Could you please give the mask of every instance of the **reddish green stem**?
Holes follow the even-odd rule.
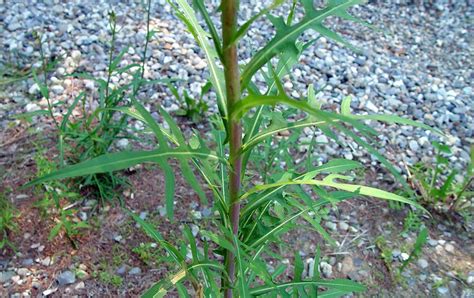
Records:
[[[227,102],[228,112],[231,108],[241,98],[240,75],[238,60],[238,55],[237,42],[232,42],[233,37],[237,27],[237,21],[239,0],[222,0],[221,4],[222,10],[223,54],[223,60],[225,77]],[[240,208],[239,198],[241,183],[241,175],[242,161],[239,152],[242,142],[242,129],[240,124],[240,120],[230,117],[229,128],[229,143],[230,149],[229,154],[229,160],[231,168],[229,176],[229,186],[230,220],[233,234],[238,235],[239,228]],[[230,283],[224,282],[224,297],[232,298],[232,289],[235,278],[235,256],[231,251],[227,251],[225,258],[225,262],[226,270],[230,279]]]

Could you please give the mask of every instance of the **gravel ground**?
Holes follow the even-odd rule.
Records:
[[[473,27],[474,6],[458,1],[453,5],[440,4],[426,9],[396,4],[392,0],[382,4],[371,4],[353,9],[354,13],[378,27],[379,31],[332,19],[328,25],[335,28],[363,52],[357,54],[346,48],[322,38],[302,55],[300,65],[292,72],[293,84],[285,77],[285,85],[294,96],[304,96],[309,84],[314,84],[316,89],[324,88],[317,97],[328,106],[337,106],[346,95],[353,96],[352,108],[354,113],[382,113],[396,114],[420,121],[442,130],[447,136],[442,140],[451,147],[454,154],[451,158],[455,168],[463,170],[469,158],[469,147],[474,144]],[[124,58],[123,65],[140,61],[146,31],[145,14],[139,1],[69,1],[66,6],[57,1],[17,1],[8,5],[0,0],[0,65],[11,63],[27,68],[40,60],[31,32],[35,29],[43,33],[46,56],[56,55],[64,58],[51,77],[52,102],[71,101],[83,88],[94,90],[92,81],[71,78],[64,75],[76,71],[88,71],[99,77],[105,77],[109,35],[106,12],[113,8],[118,16],[118,23],[121,29],[117,37],[118,47],[131,46]],[[146,73],[147,78],[180,78],[179,91],[189,89],[192,96],[197,96],[208,75],[202,54],[184,27],[170,12],[170,7],[162,0],[158,0],[153,5],[151,28],[158,32],[150,45]],[[401,126],[373,124],[382,133],[379,138],[386,155],[402,169],[408,164],[433,159],[433,150],[429,142],[439,139],[428,131]],[[35,110],[46,105],[32,79],[7,86],[0,91],[0,125],[6,129],[15,113]],[[253,25],[247,37],[242,41],[241,54],[245,60],[275,33],[270,24],[262,21]],[[178,110],[178,104],[165,88],[151,87],[142,92],[139,97],[149,99],[146,104],[153,111],[159,103],[171,112]],[[321,157],[322,161],[342,151],[345,158],[372,161],[370,156],[361,154],[356,143],[342,149],[336,144],[328,143]],[[457,244],[442,240],[452,237],[441,232],[441,238],[432,240],[431,251],[442,251],[446,257],[453,253]],[[242,18],[247,18],[264,7],[265,1],[242,1]],[[341,217],[333,220],[327,229],[350,231],[349,218]],[[8,282],[14,275],[17,283],[27,272],[19,272],[17,268],[15,274],[10,271],[1,272],[0,280]],[[344,260],[337,264],[329,260],[321,268],[331,277],[331,270],[344,265]],[[63,284],[73,284],[71,272],[65,271],[58,277]],[[424,283],[427,278],[433,285],[442,278],[424,273],[425,278],[417,278],[417,282]],[[131,78],[126,75],[112,78],[113,83],[119,85]],[[438,287],[437,296],[449,295],[449,287]],[[422,258],[416,264],[422,269],[432,265]],[[473,292],[460,292],[472,298]],[[205,100],[212,101],[214,97],[211,93]],[[217,111],[212,105],[209,114]],[[468,280],[474,280],[470,271]],[[324,136],[318,139],[325,143]],[[355,230],[361,227],[354,223]]]
[[[386,113],[403,115],[440,129],[447,135],[443,141],[452,147],[454,154],[451,159],[457,169],[461,169],[468,159],[469,145],[474,144],[473,95],[472,6],[468,7],[462,1],[452,7],[439,5],[429,9],[392,4],[368,5],[354,9],[354,13],[375,25],[381,31],[375,31],[349,23],[332,20],[328,23],[363,51],[359,54],[323,38],[302,55],[300,64],[292,73],[294,85],[287,80],[285,85],[296,96],[304,96],[309,84],[314,84],[316,90],[325,87],[318,98],[329,106],[340,103],[347,94],[353,97],[352,109],[356,113]],[[145,34],[145,18],[143,6],[131,1],[102,1],[96,2],[72,1],[67,6],[53,2],[37,3],[31,4],[22,2],[0,7],[2,27],[0,34],[0,44],[3,48],[0,59],[4,63],[15,62],[25,67],[40,60],[33,43],[32,30],[43,32],[46,55],[64,55],[64,59],[51,78],[53,101],[70,100],[83,88],[93,89],[93,84],[88,80],[65,78],[65,74],[78,70],[90,71],[96,76],[105,77],[109,34],[107,20],[107,11],[113,8],[119,17],[118,49],[128,45],[129,49],[122,63],[126,65],[140,60]],[[180,89],[192,90],[190,94],[197,97],[207,77],[206,64],[198,48],[181,23],[169,13],[171,7],[163,1],[157,1],[153,6],[151,28],[158,31],[155,39],[151,42],[146,74],[148,78],[181,78]],[[394,151],[385,153],[403,169],[405,163],[412,164],[421,159],[430,159],[433,155],[430,141],[438,139],[432,133],[418,129],[374,124],[381,132],[380,141],[383,147],[390,144]],[[30,80],[7,88],[0,95],[3,126],[7,124],[6,117],[21,110],[32,111],[42,104],[38,89]],[[242,43],[241,54],[245,59],[275,33],[270,24],[263,20],[254,25]],[[162,104],[168,111],[178,110],[178,104],[167,90],[154,86],[143,92],[142,97],[150,99],[148,105]],[[264,8],[264,0],[242,3],[242,19]],[[354,142],[349,148],[342,148],[345,158],[360,157],[361,151]],[[338,144],[326,145],[327,155],[335,155]],[[113,83],[120,84],[128,80],[128,74],[113,78]],[[209,113],[216,112],[213,104]],[[207,99],[213,101],[212,93]]]

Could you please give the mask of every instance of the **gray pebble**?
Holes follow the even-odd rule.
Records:
[[[330,229],[330,230],[335,231],[337,230],[337,226],[336,223],[328,221],[328,222],[325,223],[325,226]]]
[[[420,268],[425,269],[429,266],[428,262],[425,259],[421,258],[419,259],[418,259],[417,263]]]
[[[438,294],[442,296],[443,297],[447,297],[447,296],[449,293],[449,288],[445,287],[441,287],[437,288],[437,290]]]
[[[33,265],[34,261],[32,258],[30,258],[22,260],[21,264],[23,265],[21,266],[29,266]]]
[[[116,274],[121,275],[121,276],[125,275],[127,268],[127,266],[126,265],[122,265],[116,270]]]
[[[339,225],[339,229],[343,231],[347,231],[349,229],[349,225],[347,223],[343,222],[339,222],[338,227]]]
[[[142,271],[141,270],[139,267],[135,267],[131,269],[128,273],[130,275],[137,275],[141,274]]]
[[[69,271],[65,271],[61,273],[56,279],[57,280],[59,285],[61,286],[75,283],[76,279],[75,275],[73,272]]]
[[[417,152],[419,149],[419,145],[417,141],[413,140],[412,140],[410,141],[409,142],[409,146],[412,151]]]
[[[448,243],[447,243],[444,248],[445,248],[446,251],[452,253],[455,251],[455,247],[452,245]]]
[[[319,266],[322,273],[324,277],[329,278],[332,276],[332,266],[326,262],[323,261],[322,263],[321,261]]]
[[[141,213],[140,211],[139,217],[143,220],[145,220],[147,218],[148,212],[146,211],[142,211]]]
[[[316,142],[319,143],[325,144],[329,143],[329,141],[327,137],[325,136],[327,135],[320,135],[316,137]]]
[[[0,283],[3,283],[9,281],[14,275],[15,277],[15,272],[11,271],[6,271],[4,272],[0,272]]]

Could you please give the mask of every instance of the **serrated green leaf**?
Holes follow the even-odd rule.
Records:
[[[253,295],[261,295],[278,290],[285,289],[292,287],[299,286],[317,286],[326,287],[330,289],[337,289],[343,291],[354,292],[359,293],[365,291],[366,287],[352,281],[344,279],[336,279],[325,281],[321,280],[317,281],[305,281],[291,282],[273,285],[267,286],[263,286],[251,289],[250,292]]]
[[[410,187],[394,166],[372,146],[366,141],[349,129],[339,123],[340,121],[350,124],[360,132],[364,137],[368,138],[367,132],[373,135],[377,135],[376,131],[361,122],[353,116],[347,116],[325,111],[319,110],[312,107],[305,101],[299,101],[289,98],[282,90],[281,85],[279,88],[281,94],[264,96],[260,95],[250,94],[245,98],[237,102],[232,108],[231,117],[235,119],[240,119],[245,112],[254,107],[262,105],[271,105],[284,104],[298,109],[329,123],[337,129],[350,137],[380,161],[400,183],[404,186],[406,191],[414,196],[413,190]],[[425,124],[418,124],[422,126]],[[401,121],[399,118],[397,121]]]
[[[150,151],[128,151],[106,154],[93,159],[82,162],[74,165],[68,166],[57,171],[38,178],[26,184],[25,187],[28,187],[48,181],[53,180],[57,180],[101,173],[106,173],[128,168],[137,164],[149,162],[155,162],[160,159],[166,160],[168,158],[181,158],[186,157],[191,158],[218,159],[217,156],[195,150],[170,149],[165,151],[161,149]]]
[[[236,235],[232,235],[233,242],[235,249],[235,255],[238,271],[237,280],[239,297],[250,297],[249,288],[246,282],[246,280],[244,270],[245,264],[244,260],[243,253],[240,247],[240,243]]]
[[[255,73],[273,57],[277,55],[281,52],[291,51],[295,52],[295,44],[300,35],[304,32],[310,29],[317,31],[319,33],[346,45],[350,45],[336,33],[327,28],[323,25],[323,21],[330,16],[337,16],[346,19],[350,16],[350,20],[355,19],[347,13],[345,13],[347,9],[354,5],[364,3],[364,0],[334,1],[330,1],[324,9],[318,10],[314,8],[312,0],[302,0],[305,10],[305,15],[300,22],[293,25],[287,25],[282,18],[271,17],[270,19],[276,28],[276,34],[269,43],[255,54],[251,60],[245,67],[242,73],[242,88],[245,89]]]
[[[326,199],[322,198],[316,201],[310,206],[306,207],[282,220],[278,224],[274,226],[268,231],[250,244],[251,247],[257,247],[265,243],[269,239],[278,233],[285,229],[289,228],[289,223],[311,210],[315,209],[330,203],[330,201]],[[347,198],[338,199],[340,198],[334,198],[334,202],[335,201],[339,202]],[[246,192],[240,199],[244,199],[249,192]]]
[[[356,161],[341,159],[334,159],[325,164],[322,165],[315,168],[311,171],[300,175],[293,179],[301,179],[306,176],[312,178],[321,173],[339,173],[356,169],[362,167],[362,165]],[[283,184],[282,186],[274,188],[260,195],[254,200],[249,201],[242,209],[242,217],[246,217],[252,210],[266,202],[275,194],[280,191],[285,187]]]
[[[335,179],[341,179],[346,180],[351,177],[344,176],[336,174],[331,174],[322,180],[308,179],[298,179],[287,181],[283,181],[270,184],[258,185],[253,188],[242,195],[239,199],[243,200],[254,193],[286,185],[313,185],[330,187],[350,192],[357,193],[361,195],[374,197],[382,199],[395,201],[415,206],[421,210],[428,212],[423,207],[414,201],[386,191],[375,188],[360,185],[341,183],[335,181]]]

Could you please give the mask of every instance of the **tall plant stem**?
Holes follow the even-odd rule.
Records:
[[[116,28],[116,16],[114,11],[109,12],[109,26],[111,30],[112,34],[110,51],[109,52],[109,57],[107,75],[107,80],[105,94],[105,102],[109,101],[108,100],[109,94],[109,88],[113,70],[112,67],[113,58],[113,54],[115,50]],[[102,109],[105,106],[101,106]]]
[[[222,12],[223,50],[223,59],[226,88],[227,105],[228,111],[231,111],[233,105],[239,100],[241,95],[240,84],[240,74],[239,70],[237,42],[232,42],[233,37],[237,27],[237,23],[239,0],[222,0],[221,4]],[[229,190],[230,220],[233,234],[238,236],[240,211],[240,204],[238,199],[241,185],[241,179],[242,161],[239,152],[242,141],[242,129],[239,120],[230,118],[229,127],[229,143],[230,147],[229,154],[229,160],[231,168],[229,179]],[[224,297],[228,298],[232,298],[232,285],[235,279],[235,256],[231,251],[227,251],[225,258],[225,264],[228,275],[232,284],[224,283]]]
[[[148,45],[151,38],[150,33],[150,16],[151,4],[152,0],[148,0],[147,5],[147,14],[146,12],[147,18],[146,39],[144,49],[142,60],[142,66],[141,77],[143,80],[144,76],[145,69],[146,63],[146,58]]]
[[[44,84],[45,88],[48,88],[48,63],[46,57],[44,53],[43,46],[42,37],[36,30],[34,34],[36,37],[39,48],[41,60],[41,68],[42,68]],[[60,127],[58,122],[54,116],[52,104],[49,95],[49,90],[48,92],[48,96],[45,97],[48,107],[48,111],[59,133],[61,133]]]

